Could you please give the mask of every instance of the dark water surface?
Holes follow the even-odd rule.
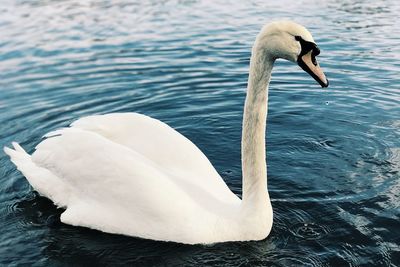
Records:
[[[58,223],[60,211],[48,200],[37,195],[4,154],[0,151],[0,265],[97,265],[238,266],[400,266],[400,260],[400,88],[400,2],[396,0],[378,1],[347,0],[305,1],[289,0],[277,1],[208,1],[14,1],[4,0],[0,7],[0,146],[9,145],[11,141],[18,140],[30,153],[46,132],[65,126],[81,116],[114,112],[140,112],[164,121],[185,135],[201,148],[235,193],[241,194],[240,145],[242,110],[247,80],[250,51],[255,36],[263,24],[277,18],[293,19],[309,28],[322,51],[320,62],[332,84],[330,88],[322,89],[306,74],[293,64],[281,61],[276,64],[270,89],[270,105],[267,134],[268,182],[274,210],[274,225],[270,236],[264,241],[191,246],[153,241],[108,234]]]

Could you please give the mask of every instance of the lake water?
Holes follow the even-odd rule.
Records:
[[[242,114],[251,46],[262,24],[281,18],[294,20],[309,28],[322,51],[319,60],[332,84],[324,90],[296,65],[281,60],[276,63],[270,88],[267,134],[268,182],[274,210],[274,225],[270,236],[263,241],[227,243],[205,246],[158,242],[102,233],[97,231],[65,225],[57,222],[61,212],[48,200],[37,195],[1,150],[0,158],[0,265],[63,266],[67,265],[208,266],[400,266],[400,68],[400,2],[395,0],[379,1],[346,0],[220,1],[17,1],[5,0],[0,8],[0,148],[18,140],[30,153],[45,133],[67,125],[81,116],[114,112],[139,112],[164,121],[192,140],[208,157],[235,194],[241,195],[240,143]]]

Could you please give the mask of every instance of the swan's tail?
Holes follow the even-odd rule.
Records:
[[[67,206],[68,196],[67,189],[62,181],[51,172],[48,170],[35,164],[32,160],[31,156],[17,143],[13,142],[13,148],[4,147],[4,152],[8,155],[19,171],[25,176],[32,187],[40,194],[52,200],[56,205],[61,206]]]
[[[4,147],[4,152],[9,156],[11,160],[17,167],[21,172],[25,172],[22,170],[26,168],[23,167],[28,163],[31,162],[31,158],[29,154],[17,143],[16,142],[12,142],[13,148]]]

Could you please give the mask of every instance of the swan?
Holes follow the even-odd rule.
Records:
[[[244,108],[242,131],[242,164],[243,190],[241,199],[232,192],[204,154],[188,139],[161,121],[136,113],[114,113],[80,118],[67,127],[47,133],[30,156],[18,143],[13,142],[13,148],[4,147],[5,152],[39,194],[52,200],[54,204],[65,209],[60,218],[61,222],[75,226],[82,226],[110,233],[127,235],[147,239],[193,244],[207,244],[219,242],[261,240],[268,236],[272,228],[273,212],[267,188],[267,179],[265,137],[267,111],[268,87],[274,62],[279,57],[296,63],[307,72],[323,87],[328,87],[328,81],[315,58],[320,52],[310,33],[305,27],[290,21],[275,21],[264,26],[257,36],[252,49],[247,91]]]

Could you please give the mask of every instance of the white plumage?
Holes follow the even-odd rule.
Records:
[[[260,240],[268,235],[272,226],[272,209],[266,188],[265,141],[265,123],[267,108],[267,90],[274,58],[269,59],[269,51],[283,54],[286,59],[299,56],[300,49],[293,37],[294,34],[310,38],[310,34],[301,26],[290,22],[280,22],[264,27],[257,39],[253,49],[243,125],[242,151],[244,192],[242,200],[232,193],[205,155],[188,139],[164,123],[141,114],[133,113],[117,113],[85,117],[78,120],[69,127],[48,133],[32,155],[27,154],[17,143],[13,143],[14,149],[8,148],[4,149],[18,169],[24,174],[34,189],[51,200],[58,206],[66,208],[61,217],[61,221],[68,224],[87,227],[107,232],[134,236],[151,239],[187,243],[210,243],[227,241]],[[284,40],[289,45],[276,48]],[[275,40],[277,34],[281,36],[277,44]],[[287,35],[291,30],[295,33]]]

